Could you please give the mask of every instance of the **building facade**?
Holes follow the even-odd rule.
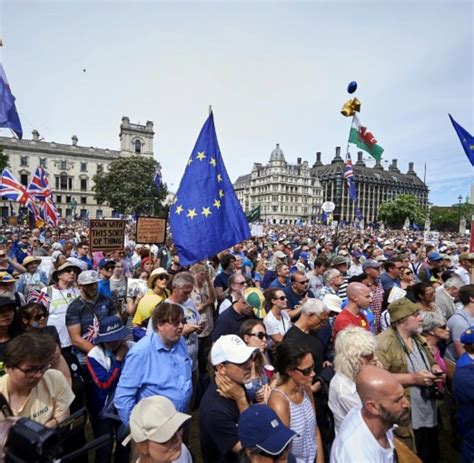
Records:
[[[251,173],[238,178],[234,184],[234,189],[244,211],[248,212],[258,206],[261,206],[261,221],[267,223],[307,223],[320,215],[320,208],[323,201],[323,191],[318,179],[311,176],[311,169],[307,162],[298,157],[296,165],[287,163],[282,149],[277,145],[271,154],[269,163],[265,166],[259,163],[254,164]]]
[[[93,179],[95,174],[107,168],[108,164],[114,160],[134,155],[153,158],[153,141],[154,137],[153,122],[147,121],[145,125],[131,123],[128,117],[123,117],[120,127],[120,150],[115,150],[82,146],[78,145],[78,138],[73,134],[70,145],[44,141],[36,129],[32,131],[32,140],[0,137],[0,147],[9,158],[10,171],[23,185],[27,186],[38,166],[45,168],[53,194],[53,198],[61,216],[65,218],[74,216],[95,218],[110,217],[112,213],[111,208],[95,203],[93,188],[94,184]],[[10,206],[18,209],[18,204],[0,201],[1,215],[6,218],[10,213]]]
[[[392,160],[391,164],[385,169],[381,161],[376,161],[374,167],[368,167],[360,150],[357,154],[357,160],[353,165],[353,170],[357,192],[357,203],[365,222],[372,222],[377,220],[380,204],[394,199],[401,194],[410,194],[417,197],[422,208],[427,207],[429,189],[418,176],[414,170],[414,162],[409,162],[407,173],[402,173],[398,168],[396,159]],[[341,156],[340,147],[336,147],[335,156],[330,164],[324,165],[321,161],[321,152],[316,153],[316,161],[311,170],[312,177],[318,178],[323,189],[324,201],[332,201],[336,206],[333,216],[333,220],[352,222],[355,217],[354,205],[349,197],[344,176],[345,161]]]

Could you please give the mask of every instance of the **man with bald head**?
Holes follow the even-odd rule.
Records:
[[[344,419],[332,447],[330,463],[364,463],[368,462],[387,463],[392,463],[396,461],[394,455],[394,438],[392,429],[394,425],[406,426],[410,420],[410,404],[404,393],[403,387],[396,379],[394,375],[381,368],[370,366],[364,366],[356,377],[356,388],[362,403],[362,408],[354,408]]]
[[[365,316],[360,310],[366,308],[372,303],[372,295],[370,289],[364,284],[357,282],[353,282],[348,285],[347,290],[347,295],[348,303],[346,307],[335,319],[333,328],[334,336],[335,338],[338,332],[349,326],[359,326],[368,330],[370,330],[369,324]]]

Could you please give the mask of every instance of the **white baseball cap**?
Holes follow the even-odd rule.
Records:
[[[322,300],[323,304],[332,312],[338,313],[342,312],[342,310],[341,306],[343,301],[340,297],[334,294],[326,294]]]
[[[174,404],[166,397],[157,395],[148,397],[141,400],[133,409],[130,416],[130,433],[122,443],[122,445],[127,445],[132,438],[137,443],[143,442],[148,440],[159,443],[167,442],[191,416],[177,411]]]
[[[211,362],[214,366],[225,362],[229,362],[239,364],[245,363],[258,348],[248,347],[240,337],[236,335],[231,334],[221,336],[214,344],[211,350]]]

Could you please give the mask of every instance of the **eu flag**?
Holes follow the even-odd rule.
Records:
[[[448,114],[455,130],[460,140],[464,150],[472,166],[474,166],[474,137],[462,127],[454,120],[450,114]]]
[[[170,223],[174,242],[179,254],[181,265],[189,265],[213,255],[251,237],[248,222],[234,191],[223,162],[216,135],[213,117],[211,112],[202,129],[189,159],[173,204],[170,209]]]
[[[0,127],[9,128],[21,139],[23,134],[20,120],[15,105],[15,98],[12,93],[9,86],[3,67],[0,62]]]

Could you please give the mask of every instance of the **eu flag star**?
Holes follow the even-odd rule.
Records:
[[[212,214],[209,207],[203,207],[202,210],[201,214],[205,216],[207,218],[208,216]]]
[[[190,158],[187,163],[187,166],[190,166],[192,162],[192,159]]]
[[[221,174],[219,174],[218,173],[217,178],[218,183],[223,181]]]
[[[196,215],[197,217],[197,214],[195,210],[196,209],[188,209],[188,212],[187,217],[191,218],[192,220]]]
[[[200,153],[199,151],[196,157],[197,159],[201,161],[205,159],[206,157],[205,153],[202,150]]]
[[[217,163],[215,158],[211,157],[210,163],[213,167],[217,167],[216,166]]]
[[[221,207],[221,202],[217,199],[215,200],[213,205],[218,209]]]
[[[222,189],[221,190],[220,188],[218,193],[220,198],[222,198],[224,195],[224,193]]]
[[[179,215],[182,211],[183,212],[184,209],[183,209],[182,205],[180,205],[176,208],[175,213]]]

